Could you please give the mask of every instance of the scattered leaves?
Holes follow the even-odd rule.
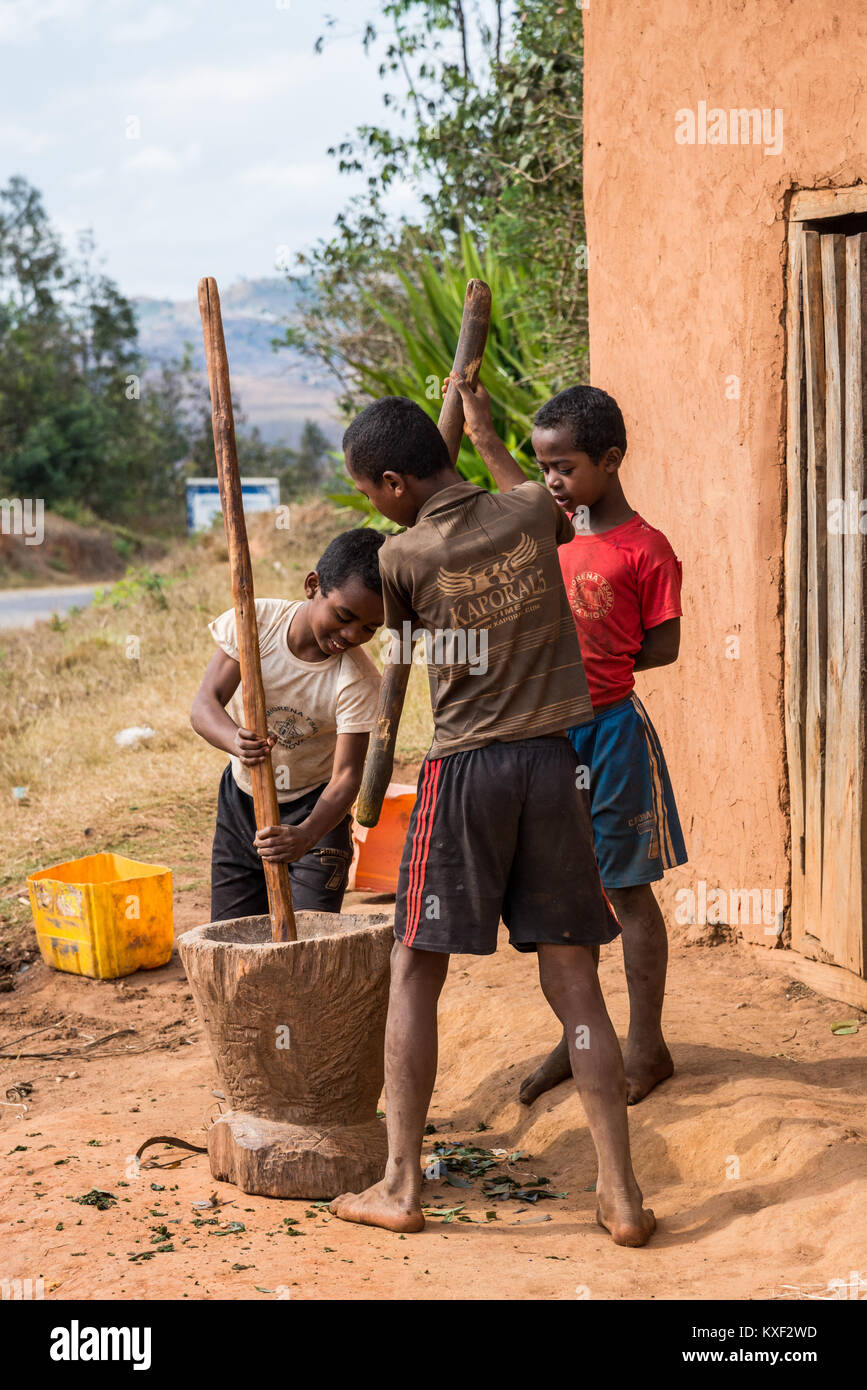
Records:
[[[94,1187],[87,1193],[77,1197],[69,1197],[72,1201],[82,1205],[92,1206],[102,1211],[108,1209],[117,1203],[116,1197],[111,1193]]]
[[[243,1233],[246,1229],[243,1223],[236,1221],[228,1221],[222,1229],[210,1232],[211,1235],[220,1236],[231,1234]]]

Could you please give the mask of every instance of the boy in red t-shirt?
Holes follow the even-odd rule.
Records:
[[[627,445],[623,416],[614,398],[596,387],[578,386],[562,391],[537,412],[532,435],[533,448],[551,495],[572,516],[575,538],[557,551],[575,623],[594,711],[594,721],[568,730],[589,790],[596,851],[603,884],[621,925],[625,967],[630,1001],[630,1025],[624,1056],[628,1103],[635,1104],[674,1070],[661,1025],[668,953],[665,924],[651,886],[668,868],[686,862],[687,857],[669,777],[658,737],[634,689],[634,671],[674,663],[679,651],[681,565],[664,534],[648,525],[626,501],[618,473]],[[494,432],[487,393],[453,377],[464,403],[467,432],[503,492],[524,481],[526,476]],[[565,1036],[538,1069],[523,1081],[519,1098],[527,1104],[571,1075]]]

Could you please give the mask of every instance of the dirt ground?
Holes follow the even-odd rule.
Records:
[[[734,946],[673,947],[666,1021],[678,1074],[630,1112],[636,1171],[660,1227],[648,1249],[617,1249],[594,1223],[594,1155],[580,1104],[571,1085],[564,1084],[527,1110],[516,1101],[518,1082],[557,1039],[558,1029],[540,993],[533,960],[516,954],[504,941],[494,958],[455,957],[441,1004],[441,1056],[426,1152],[437,1142],[454,1141],[531,1155],[511,1171],[545,1176],[564,1197],[530,1204],[486,1198],[478,1178],[469,1189],[430,1180],[428,1202],[442,1212],[460,1206],[450,1219],[435,1213],[422,1234],[406,1237],[342,1224],[312,1204],[251,1197],[210,1178],[206,1155],[150,1149],[136,1178],[128,1158],[146,1138],[161,1133],[203,1144],[205,1127],[219,1112],[218,1081],[179,961],[120,981],[98,982],[51,972],[38,958],[14,977],[15,991],[0,995],[0,1043],[54,1023],[61,1032],[39,1034],[22,1047],[75,1047],[118,1028],[136,1031],[104,1046],[118,1056],[0,1063],[0,1221],[3,1229],[1,1278],[44,1279],[45,1298],[425,1299],[739,1299],[829,1297],[829,1281],[867,1278],[864,1239],[867,1204],[867,1121],[863,1107],[867,1016],[811,993]],[[628,1019],[620,947],[604,952],[601,970],[606,998],[621,1037]],[[206,886],[200,878],[177,897],[176,931],[207,921]],[[105,1211],[70,1201],[95,1187],[108,1190],[118,1201]],[[842,1016],[861,1019],[857,1035],[833,1035],[829,1024]],[[23,1082],[33,1085],[22,1104],[11,1088]],[[215,1191],[218,1209],[195,1208]],[[381,912],[381,898],[363,904]]]

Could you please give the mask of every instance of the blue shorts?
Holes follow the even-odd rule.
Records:
[[[571,728],[567,733],[582,766],[586,767],[596,854],[604,888],[624,888],[662,880],[665,870],[688,861],[674,797],[659,739],[638,697],[633,693],[627,699],[599,712],[592,722]]]

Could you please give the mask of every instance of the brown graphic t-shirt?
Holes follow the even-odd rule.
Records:
[[[429,756],[436,757],[490,743],[543,736],[592,719],[592,708],[574,626],[558,563],[557,547],[574,539],[571,523],[543,485],[529,481],[505,493],[492,494],[472,484],[458,483],[435,494],[421,507],[414,527],[387,540],[380,552],[386,626],[402,640],[405,661],[408,657],[413,633],[427,632],[428,665],[435,730]]]

